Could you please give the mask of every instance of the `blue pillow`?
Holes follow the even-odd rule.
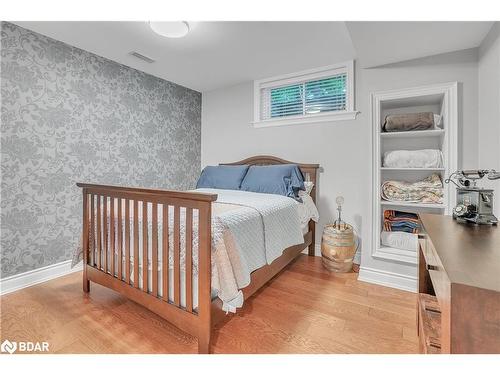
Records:
[[[227,166],[223,165],[221,166],[208,166],[204,168],[197,183],[196,188],[205,188],[224,189],[239,190],[242,181],[246,174],[249,167],[248,165]]]
[[[241,185],[241,190],[261,193],[265,193],[282,195],[297,199],[299,190],[305,190],[303,176],[298,166],[294,164],[283,164],[281,165],[255,166],[251,166],[245,176]]]

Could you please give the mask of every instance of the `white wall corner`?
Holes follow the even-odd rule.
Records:
[[[320,257],[321,257],[321,245],[319,244],[315,244],[315,256]],[[308,254],[308,248],[307,248],[302,251],[303,254]]]
[[[71,268],[71,260],[67,260],[62,262],[11,276],[0,279],[0,295],[4,295],[25,288],[75,272],[81,271],[83,263],[80,263],[73,268]]]

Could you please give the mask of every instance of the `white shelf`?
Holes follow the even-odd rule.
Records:
[[[445,135],[445,130],[441,129],[434,129],[432,130],[409,131],[399,132],[380,132],[380,138],[401,138],[422,137],[437,137]]]
[[[373,93],[371,97],[371,113],[373,142],[372,153],[372,164],[373,170],[372,179],[372,220],[373,218],[371,257],[391,263],[391,272],[398,274],[408,274],[408,265],[416,266],[418,258],[417,251],[404,250],[381,245],[380,233],[383,229],[383,216],[384,210],[396,210],[414,213],[431,212],[442,214],[450,214],[451,209],[454,205],[454,188],[448,184],[443,186],[443,203],[422,203],[385,201],[381,196],[381,187],[384,180],[418,181],[433,173],[439,174],[442,178],[449,175],[457,169],[457,139],[458,117],[457,83],[453,82],[412,88],[392,90]],[[420,149],[437,149],[441,150],[443,157],[441,168],[398,168],[384,167],[382,163],[384,154],[389,151],[400,150],[418,150]],[[423,130],[392,132],[383,132],[381,124],[388,115],[395,114],[414,113],[419,112],[431,112],[442,115],[442,127]]]
[[[444,168],[401,168],[385,167],[381,167],[380,170],[385,171],[443,171],[446,169]]]
[[[445,204],[429,203],[425,203],[403,202],[395,202],[383,200],[379,202],[384,206],[404,207],[425,208],[429,208],[442,209],[447,208]]]

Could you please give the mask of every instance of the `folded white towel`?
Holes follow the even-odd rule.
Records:
[[[441,168],[443,165],[443,156],[441,151],[436,149],[424,149],[420,150],[399,150],[389,151],[384,153],[383,164],[384,167],[401,168]]]
[[[382,245],[394,248],[410,251],[417,251],[418,247],[418,236],[417,234],[402,232],[397,232],[381,231],[381,241]]]

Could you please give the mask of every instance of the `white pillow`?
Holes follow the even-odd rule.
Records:
[[[310,194],[314,186],[314,183],[311,181],[304,181],[305,191],[308,193],[306,194]]]
[[[299,203],[299,207],[298,207],[301,224],[307,224],[311,219],[317,223],[319,219],[319,213],[315,204],[311,196],[305,191],[299,191],[299,197],[302,201],[302,203]]]

